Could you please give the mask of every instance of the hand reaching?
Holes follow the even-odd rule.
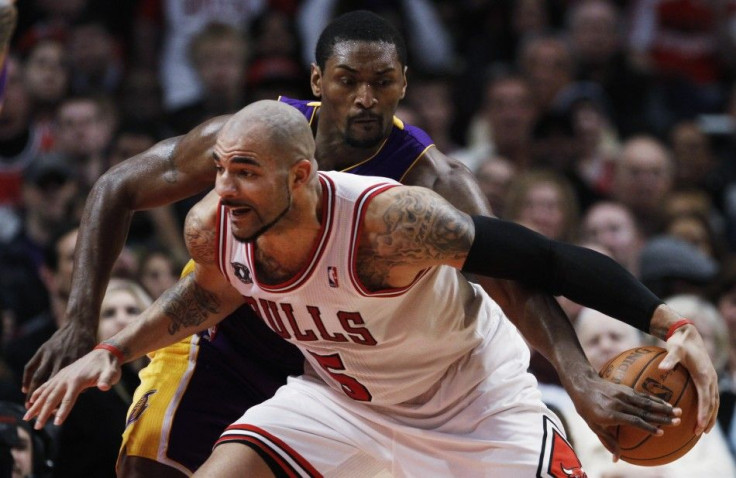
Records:
[[[66,419],[76,401],[79,394],[84,390],[95,386],[101,390],[106,391],[119,381],[121,374],[121,370],[119,362],[109,351],[99,350],[94,350],[70,365],[64,368],[52,378],[33,391],[26,406],[28,410],[23,419],[28,420],[37,417],[35,428],[39,429],[43,427],[51,415],[55,414],[54,424],[59,425]]]

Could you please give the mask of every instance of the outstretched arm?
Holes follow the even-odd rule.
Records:
[[[212,326],[244,303],[242,297],[221,274],[216,264],[214,224],[193,210],[188,216],[185,231],[187,246],[195,262],[194,271],[180,280],[177,284],[166,292],[135,321],[111,338],[103,342],[106,349],[95,349],[62,370],[47,382],[38,387],[31,395],[26,419],[38,417],[36,428],[42,427],[57,408],[55,423],[60,425],[68,415],[80,392],[94,386],[106,391],[119,380],[121,364],[134,360],[149,352],[174,343],[194,333]],[[203,202],[210,200],[212,211],[216,206],[216,200],[209,195]]]
[[[216,135],[226,118],[220,117],[203,124],[184,136],[162,141],[145,152],[123,162],[107,171],[95,184],[87,199],[76,245],[74,271],[67,311],[68,323],[55,333],[36,353],[26,366],[23,378],[23,390],[29,396],[39,384],[91,349],[95,340],[101,302],[114,263],[124,245],[134,211],[156,207],[191,196],[213,185],[215,174],[211,158],[211,151]]]
[[[408,281],[417,271],[407,267],[411,264],[421,267],[444,264],[486,276],[520,281],[529,286],[540,288],[550,293],[565,295],[586,306],[658,334],[682,318],[669,308],[617,263],[606,256],[584,248],[553,241],[517,224],[481,216],[470,217],[460,212],[434,193],[422,188],[395,188],[381,195],[371,218],[382,218],[371,225],[381,231],[374,236],[389,235],[376,244],[395,244],[398,250],[402,244],[421,244],[425,246],[422,260],[418,261],[415,253],[409,260],[407,251],[393,250],[384,246],[376,262],[385,268],[384,275]],[[668,343],[667,368],[680,361],[691,371],[699,393],[699,431],[712,428],[718,407],[717,378],[701,338],[693,326],[685,326]],[[653,417],[646,403],[657,404],[653,399],[644,399],[631,391],[620,389],[618,394],[625,399],[618,413],[605,415],[604,419],[624,422],[645,428],[643,422],[666,423],[671,421],[671,416]],[[400,222],[410,208],[414,209],[411,217],[420,217],[425,227],[418,230]],[[560,364],[560,344],[552,343],[551,358],[555,365]],[[544,332],[551,341],[557,336],[555,329],[549,328]],[[585,419],[584,411],[577,402],[577,407]],[[663,414],[660,408],[655,414]]]
[[[585,356],[571,323],[553,296],[537,287],[530,287],[519,282],[484,276],[475,276],[474,281],[478,282],[501,307],[530,345],[549,361],[557,371],[563,386],[568,393],[580,414],[610,450],[616,453],[617,447],[614,437],[608,430],[612,425],[631,424],[653,433],[657,433],[657,425],[670,423],[675,416],[672,407],[654,397],[643,396],[626,387],[613,384],[600,378]],[[490,208],[473,175],[465,166],[434,149],[430,149],[427,154],[403,179],[404,184],[428,187],[442,196],[454,206],[465,213],[492,216]]]

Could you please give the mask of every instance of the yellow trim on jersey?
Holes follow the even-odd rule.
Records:
[[[195,265],[194,259],[190,259],[183,268],[180,275],[180,278],[182,278],[193,272]]]
[[[434,143],[427,146],[407,168],[399,180],[399,182],[403,184],[404,180],[406,176],[412,169],[417,163],[420,159],[424,157],[426,153],[430,148],[435,147]]]

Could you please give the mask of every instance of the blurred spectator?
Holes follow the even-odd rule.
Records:
[[[220,115],[233,113],[245,105],[245,78],[248,55],[248,42],[240,29],[224,23],[209,23],[203,30],[193,37],[188,51],[191,62],[202,85],[202,92],[199,99],[172,110],[170,115],[169,122],[175,134],[183,134],[207,119]]]
[[[194,68],[189,51],[192,39],[210,23],[225,23],[244,31],[254,17],[261,13],[267,6],[266,0],[205,0],[194,2],[183,2],[179,0],[142,0],[139,4],[139,8],[135,24],[134,58],[140,59],[134,63],[151,68],[160,65],[160,74],[164,97],[164,108],[169,112],[202,99],[203,90],[201,82]],[[160,48],[151,48],[160,44]]]
[[[188,259],[188,253],[184,244],[181,231],[184,223],[178,218],[174,205],[165,205],[153,209],[137,212],[133,216],[129,234],[126,243],[134,249],[158,246],[165,247],[181,261]],[[157,139],[148,126],[135,123],[123,125],[116,133],[109,147],[107,163],[111,167],[150,148],[155,144]]]
[[[0,204],[19,205],[21,200],[21,189],[23,172],[39,153],[48,150],[48,138],[44,138],[43,132],[31,119],[31,106],[27,87],[23,78],[21,65],[15,56],[11,55],[7,58],[6,69],[5,97],[0,116]],[[1,237],[8,237],[8,230],[0,232]]]
[[[649,129],[648,108],[652,82],[651,77],[633,64],[627,51],[624,35],[625,29],[621,12],[617,4],[624,3],[608,0],[588,0],[573,3],[568,9],[566,22],[572,51],[577,64],[576,78],[580,81],[589,81],[600,85],[610,99],[612,124],[624,139],[636,133],[653,132]]]
[[[705,294],[716,278],[719,270],[719,264],[690,243],[677,237],[663,235],[653,237],[646,242],[641,251],[639,258],[639,279],[660,298],[683,293]]]
[[[581,221],[580,240],[599,244],[607,249],[613,258],[634,275],[638,277],[638,266],[639,256],[644,240],[631,211],[623,204],[611,201],[601,201],[590,207],[585,213]]]
[[[138,280],[147,293],[155,300],[178,281],[179,277],[179,272],[182,268],[181,264],[166,249],[155,249],[151,248],[146,251],[140,259],[140,265],[138,275]]]
[[[46,305],[37,315],[24,322],[15,323],[10,330],[3,330],[3,336],[7,337],[4,352],[19,389],[21,382],[23,369],[36,351],[54,332],[66,322],[66,307],[70,291],[74,252],[77,238],[77,227],[73,224],[66,224],[58,228],[45,251],[43,263],[40,267],[40,273],[43,283],[26,292],[30,299]]]
[[[720,393],[721,402],[718,414],[718,420],[726,435],[732,452],[736,456],[736,262],[731,261],[726,264],[713,292],[713,299],[726,325],[728,336],[728,361],[724,368],[720,383]]]
[[[713,259],[720,262],[725,256],[725,243],[721,240],[721,236],[715,231],[706,215],[694,212],[671,215],[666,221],[663,228],[662,233],[670,236],[677,237],[686,241],[693,245],[704,254]]]
[[[424,120],[424,128],[440,151],[446,151],[451,155],[458,147],[451,137],[451,127],[453,123],[455,114],[452,98],[452,78],[448,76],[435,76],[426,75],[415,77],[411,83],[411,87],[407,89],[405,102],[409,103],[417,110]]]
[[[124,69],[121,48],[116,39],[101,19],[93,18],[82,18],[75,22],[69,30],[68,47],[68,54],[71,67],[71,89],[75,95],[89,95],[112,94],[118,89],[124,73]]]
[[[620,461],[614,463],[611,455],[575,411],[568,407],[566,416],[570,434],[574,440],[576,452],[584,465],[588,478],[618,478],[629,477],[652,478],[688,478],[696,476],[736,476],[736,466],[730,453],[722,430],[717,426],[712,429],[710,433],[703,434],[697,444],[682,457],[671,463],[654,467],[643,467]],[[600,370],[608,361],[627,349],[647,344],[649,337],[628,325],[594,310],[585,308],[579,313],[576,330],[584,351],[594,368]]]
[[[575,79],[575,62],[567,42],[562,36],[555,34],[542,34],[526,38],[522,44],[518,54],[518,63],[522,72],[530,82],[536,105],[538,110],[543,113],[549,111],[557,95]]]
[[[573,241],[575,236],[580,212],[578,204],[574,191],[569,183],[564,177],[553,171],[547,170],[534,170],[518,174],[510,184],[504,207],[504,218],[524,225],[552,239],[569,242]]]
[[[55,444],[51,434],[45,428],[35,429],[35,421],[28,422],[23,419],[25,412],[23,405],[2,400],[0,404],[0,450],[10,446],[10,457],[12,461],[12,472],[8,474],[0,474],[4,478],[48,478],[52,476],[53,465],[52,458],[55,452]],[[7,473],[7,468],[3,468],[0,472]],[[5,460],[0,461],[5,465]]]
[[[173,135],[166,124],[162,99],[162,90],[154,70],[134,67],[127,72],[121,83],[120,88],[115,97],[118,108],[121,124],[129,125],[136,123],[148,129],[148,133],[158,138],[167,137]]]
[[[736,4],[729,0],[714,2],[705,2],[698,0],[636,0],[632,5],[630,47],[643,67],[649,69],[656,78],[657,84],[651,89],[657,100],[656,107],[660,110],[657,125],[659,132],[663,132],[681,119],[691,118],[694,114],[718,111],[725,98],[720,82],[724,69],[724,62],[729,56],[734,45],[731,30],[736,17]]]
[[[500,156],[496,156],[481,163],[475,173],[478,184],[491,205],[493,214],[499,217],[504,217],[506,200],[510,186],[517,174],[517,169],[510,161]]]
[[[557,111],[551,111],[540,116],[534,126],[532,133],[532,159],[534,167],[551,169],[564,176],[570,182],[582,212],[593,203],[606,197],[597,192],[591,184],[583,178],[583,168],[579,165],[582,160],[582,143],[579,139],[573,123],[573,117],[569,112]]]
[[[659,227],[661,216],[661,210],[664,199],[672,189],[675,173],[670,152],[665,145],[653,137],[647,136],[638,136],[628,139],[623,143],[620,155],[617,159],[612,191],[613,198],[626,205],[634,214],[642,231],[646,237],[652,234]]]
[[[532,158],[531,146],[533,128],[538,116],[529,82],[521,76],[511,73],[500,73],[489,76],[485,85],[481,109],[475,115],[469,129],[466,148],[451,154],[474,171],[483,160],[497,155],[507,158],[518,170],[523,171],[531,166]]]
[[[121,379],[107,393],[93,387],[80,395],[76,404],[60,429],[58,438],[59,450],[55,465],[55,475],[67,477],[115,477],[115,467],[122,434],[125,428],[127,411],[132,402],[133,393],[140,381],[137,374],[147,361],[146,356],[136,361],[123,364],[121,368]],[[126,326],[137,320],[140,314],[152,303],[152,299],[136,282],[125,279],[113,278],[109,284],[102,302],[98,336],[99,342],[108,339]],[[89,454],[89,445],[95,443],[95,454]]]
[[[252,102],[264,99],[276,99],[282,96],[293,98],[307,98],[311,96],[309,88],[309,73],[296,60],[282,56],[255,58],[247,69],[247,102]]]
[[[554,109],[570,116],[572,123],[575,141],[579,144],[578,158],[575,165],[577,176],[584,181],[591,190],[600,195],[610,195],[613,180],[614,164],[620,145],[617,133],[612,123],[610,101],[601,87],[595,83],[589,82],[576,82],[571,84],[558,94],[554,104]]]
[[[675,166],[675,187],[699,188],[708,193],[711,197],[720,207],[725,179],[719,169],[719,161],[712,147],[711,139],[701,128],[697,122],[688,120],[678,122],[672,129],[669,138]]]
[[[65,45],[61,39],[50,36],[39,40],[28,48],[24,62],[24,80],[31,104],[31,114],[33,121],[50,130],[55,114],[55,110],[62,99],[69,93],[70,71]]]
[[[62,101],[57,111],[57,133],[55,145],[55,150],[67,157],[76,171],[83,190],[87,190],[107,168],[105,152],[112,138],[117,119],[114,105],[108,97],[100,97],[80,96],[68,98]]]

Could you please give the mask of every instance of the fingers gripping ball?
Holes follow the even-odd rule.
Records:
[[[694,434],[697,418],[697,391],[687,370],[679,364],[671,371],[660,371],[657,366],[666,355],[666,349],[654,346],[644,346],[627,350],[610,360],[600,371],[600,376],[609,381],[632,387],[637,391],[656,396],[682,409],[681,424],[673,427],[663,427],[664,436],[658,437],[636,427],[625,425],[616,426],[614,432],[621,449],[621,459],[632,464],[647,466],[661,465],[672,462],[685,454],[696,444],[700,437]]]

